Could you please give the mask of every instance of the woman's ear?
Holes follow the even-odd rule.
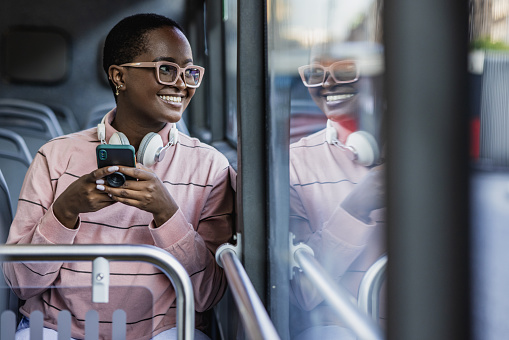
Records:
[[[125,87],[123,69],[122,67],[115,65],[111,65],[108,70],[108,77],[109,79],[113,84],[116,88],[121,87]]]

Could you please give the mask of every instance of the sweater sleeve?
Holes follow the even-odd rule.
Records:
[[[218,303],[224,293],[227,283],[223,269],[218,266],[215,260],[215,252],[218,247],[231,239],[233,230],[233,209],[234,195],[230,180],[230,173],[232,169],[228,167],[223,170],[217,175],[200,217],[198,225],[194,226],[189,223],[180,209],[165,223],[156,229],[153,221],[150,228],[156,245],[170,252],[186,269],[192,281],[195,299],[195,309],[199,312],[206,311]]]
[[[290,228],[296,235],[295,243],[303,242],[312,248],[316,259],[337,283],[356,259],[364,250],[369,239],[375,229],[375,223],[367,224],[353,217],[341,207],[339,202],[329,219],[321,226],[312,226],[297,192],[291,188],[291,199]],[[323,301],[322,297],[308,279],[304,273],[297,271],[291,283],[291,300],[305,310],[311,310]]]
[[[53,213],[54,189],[46,156],[39,151],[27,172],[19,198],[17,211],[9,232],[7,244],[72,244],[79,229],[71,230],[63,226],[56,218]],[[21,299],[25,300],[46,290],[57,278],[62,262],[4,262],[3,267],[6,280]]]

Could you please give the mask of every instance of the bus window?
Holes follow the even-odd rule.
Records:
[[[237,51],[237,1],[228,0],[223,2],[223,17],[225,37],[225,52],[224,56],[225,68],[225,74],[226,122],[226,138],[231,142],[237,144],[237,59],[236,55]]]
[[[506,319],[509,302],[504,285],[509,272],[503,260],[509,256],[507,248],[508,233],[507,224],[509,217],[509,168],[508,129],[509,67],[509,35],[508,30],[509,8],[505,1],[492,1],[488,2],[470,1],[470,50],[469,54],[470,102],[470,116],[471,138],[470,153],[472,162],[471,187],[472,293],[473,339],[496,339],[505,337],[508,329]]]
[[[385,149],[383,127],[384,96],[383,92],[384,54],[381,27],[381,1],[293,1],[273,0],[268,2],[269,43],[268,58],[271,89],[270,101],[273,114],[284,107],[289,111],[290,122],[289,141],[289,215],[290,248],[301,244],[312,254],[314,259],[331,279],[330,285],[345,290],[353,299],[357,298],[359,285],[367,269],[385,254],[384,157]],[[290,339],[355,339],[357,335],[346,320],[348,316],[338,316],[329,299],[315,285],[313,275],[303,267],[291,269],[287,304],[289,309],[288,334]],[[386,314],[383,306],[375,312],[380,316],[374,327],[382,331]]]

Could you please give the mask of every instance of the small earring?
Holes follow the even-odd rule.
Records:
[[[123,87],[122,83],[121,85],[116,86],[116,90],[115,95],[118,96],[119,94],[119,89]]]

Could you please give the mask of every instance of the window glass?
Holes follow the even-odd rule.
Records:
[[[225,54],[226,88],[225,94],[226,100],[226,112],[227,116],[226,123],[226,136],[228,140],[236,145],[237,141],[237,0],[223,0],[223,16],[225,35]]]
[[[508,100],[509,96],[509,7],[506,1],[497,0],[489,1],[476,1],[470,1],[470,51],[469,55],[471,144],[470,151],[472,162],[471,212],[472,238],[472,269],[473,277],[472,290],[474,329],[474,339],[496,339],[505,337],[509,328],[506,321],[508,313],[509,301],[504,284],[509,277],[509,269],[505,263],[509,253],[507,242],[509,235],[507,224],[509,217],[509,142],[508,138],[509,122]]]
[[[385,255],[384,158],[385,148],[383,131],[384,97],[383,89],[384,55],[381,25],[381,1],[273,0],[268,2],[269,49],[268,54],[271,89],[271,112],[277,112],[281,105],[288,105],[290,119],[289,146],[290,209],[289,213],[290,247],[298,245],[301,249],[290,255],[302,267],[291,271],[289,294],[289,338],[294,339],[354,339],[361,336],[346,320],[353,315],[340,315],[329,298],[318,289],[317,281],[327,281],[336,292],[357,299],[360,283],[367,270]],[[381,287],[382,297],[375,300],[382,305],[373,311],[374,318],[373,329],[382,332],[386,315],[384,304],[385,288]],[[302,250],[311,254],[326,278],[317,277],[300,262]],[[281,82],[286,82],[289,91],[280,91]],[[352,303],[347,296],[346,303]]]

